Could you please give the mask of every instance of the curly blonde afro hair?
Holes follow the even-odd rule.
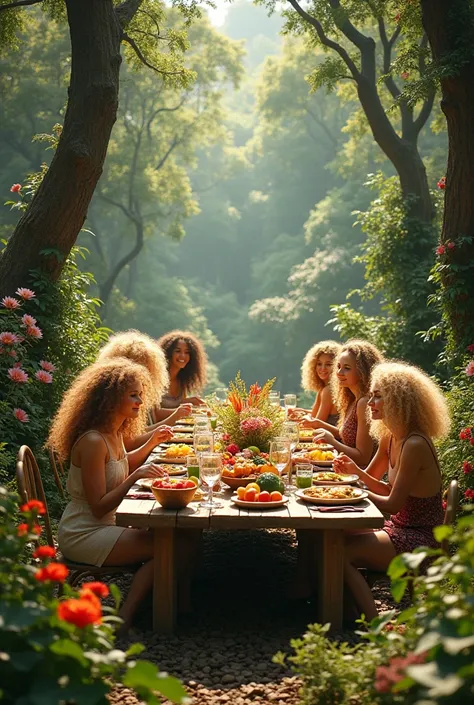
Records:
[[[356,367],[359,377],[359,382],[360,396],[367,396],[370,388],[371,372],[375,365],[383,361],[383,357],[379,350],[371,343],[365,340],[357,339],[351,339],[343,344],[339,352],[339,357],[342,353],[349,352],[355,357],[356,363]],[[337,369],[334,365],[331,383],[334,390],[333,397],[336,401],[340,416],[339,425],[343,422],[351,404],[356,400],[353,394],[347,387],[340,386],[337,377]]]
[[[188,331],[175,330],[163,335],[158,341],[166,357],[169,366],[173,353],[177,346],[180,340],[184,341],[188,347],[190,352],[190,359],[187,365],[178,372],[178,379],[182,389],[186,395],[192,392],[198,392],[203,389],[207,381],[207,375],[206,371],[207,363],[207,357],[202,344],[196,336]]]
[[[146,368],[150,375],[153,386],[153,393],[150,405],[160,404],[163,393],[169,385],[168,365],[161,346],[149,336],[134,329],[123,332],[120,332],[110,337],[108,341],[102,348],[97,359],[100,362],[118,357],[123,357],[142,365]]]
[[[133,437],[142,433],[146,426],[147,406],[153,388],[150,376],[145,367],[124,358],[114,358],[109,361],[97,362],[82,371],[65,394],[52,424],[46,445],[57,453],[62,462],[67,460],[75,443],[82,434],[89,430],[106,430],[116,410],[131,387],[140,382],[143,388],[142,398],[143,402],[137,418],[126,419],[121,429],[124,436]]]
[[[448,434],[450,426],[450,417],[447,402],[441,389],[425,372],[414,366],[398,361],[391,361],[376,365],[372,372],[371,389],[380,392],[383,400],[383,416],[381,420],[371,422],[371,432],[377,439],[394,432],[406,434],[417,430],[431,439],[442,438]]]
[[[321,390],[325,385],[318,375],[316,368],[319,356],[323,354],[330,355],[334,360],[341,350],[341,345],[335,341],[329,340],[322,341],[314,345],[309,349],[304,358],[301,369],[302,377],[302,385],[305,390],[317,392]]]

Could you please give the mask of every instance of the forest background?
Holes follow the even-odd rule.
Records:
[[[245,379],[263,381],[274,374],[281,392],[300,391],[300,363],[307,349],[318,340],[356,333],[373,339],[387,351],[421,363],[431,372],[438,351],[435,344],[412,333],[413,347],[397,350],[397,328],[403,338],[403,313],[393,311],[398,292],[386,297],[391,285],[370,258],[370,232],[391,231],[390,213],[394,200],[393,166],[375,142],[350,81],[326,81],[333,90],[310,82],[312,73],[328,59],[319,47],[311,51],[297,34],[282,36],[283,17],[244,0],[225,6],[224,23],[217,28],[205,15],[190,27],[187,65],[198,73],[196,81],[188,88],[169,85],[153,72],[122,66],[119,110],[102,175],[77,244],[88,249],[79,266],[95,275],[93,294],[103,302],[98,311],[104,326],[116,331],[135,327],[155,337],[174,327],[194,330],[203,340],[213,365],[211,387],[229,381],[239,369]],[[70,64],[70,48],[67,27],[30,8],[28,41],[0,59],[0,192],[10,201],[10,186],[48,165],[64,115]],[[444,122],[436,103],[417,141],[436,205],[436,184],[445,171],[447,144]],[[0,214],[0,227],[6,236],[19,217],[15,207],[29,200],[26,188]],[[435,323],[436,311],[427,309],[425,296],[418,305],[420,322]],[[433,229],[424,274],[425,281],[435,258],[436,233]],[[387,256],[396,270],[397,255],[386,242]],[[411,80],[408,72],[396,77],[402,84]],[[386,90],[387,110],[394,101]]]

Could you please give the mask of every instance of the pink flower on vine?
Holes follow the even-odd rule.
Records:
[[[467,346],[467,350],[472,353],[474,353],[474,343]]]
[[[412,652],[403,657],[392,657],[388,666],[380,666],[376,668],[374,687],[379,693],[389,693],[394,685],[405,678],[406,674],[406,668],[411,665],[423,663],[426,659],[426,653],[418,654]]]
[[[466,368],[465,367],[465,372],[467,376],[474,376],[474,360],[471,360],[468,364]]]
[[[28,415],[23,409],[19,408],[14,408],[13,413],[16,419],[22,423],[28,423],[29,421],[29,417]]]
[[[28,380],[28,375],[23,369],[16,367],[8,369],[8,375],[13,382],[20,383],[26,383]]]
[[[24,314],[22,317],[22,324],[27,327],[31,327],[36,325],[37,321],[34,317],[28,314]]]
[[[18,355],[16,350],[12,349],[11,349],[7,351],[7,354],[11,357],[16,359]]]
[[[37,339],[41,339],[43,336],[41,329],[38,326],[34,325],[32,326],[28,326],[26,331],[29,336]]]
[[[474,498],[474,489],[467,489],[464,493],[464,497],[469,500],[473,500]]]
[[[446,251],[446,247],[443,245],[439,245],[436,249],[436,254],[439,255],[444,255]]]
[[[56,371],[56,368],[54,364],[48,361],[42,360],[41,360],[39,364],[42,369],[47,371],[48,372],[52,372]]]
[[[1,305],[5,308],[13,310],[19,308],[21,305],[20,301],[13,297],[7,296],[6,296],[1,300]]]
[[[437,183],[437,185],[440,190],[444,190],[446,187],[446,177],[444,176],[440,178],[440,179]]]
[[[459,436],[460,440],[467,440],[471,438],[471,430],[468,426],[460,431]]]
[[[35,292],[28,288],[21,287],[17,289],[15,293],[19,296],[25,300],[29,300],[36,297]]]
[[[256,417],[252,417],[242,420],[240,424],[240,427],[243,433],[249,433],[253,432],[267,429],[271,427],[272,423],[269,419],[265,417],[258,416]]]
[[[52,383],[53,379],[53,378],[52,374],[44,370],[38,370],[35,374],[36,379],[37,379],[43,383],[48,384]]]
[[[13,345],[18,342],[18,338],[17,335],[11,332],[6,331],[1,333],[0,334],[0,343],[3,345]]]
[[[16,183],[12,185],[10,189],[10,192],[14,193],[18,193],[20,192],[22,187],[21,184],[17,183]]]
[[[455,249],[455,243],[451,241],[450,240],[447,244],[448,249],[452,251],[453,250]]]

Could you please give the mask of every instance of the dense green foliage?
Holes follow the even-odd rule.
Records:
[[[158,704],[157,693],[178,704],[185,701],[186,691],[175,678],[159,673],[153,663],[135,658],[145,648],[139,644],[132,644],[126,652],[114,648],[115,629],[121,620],[116,616],[121,594],[116,586],[111,586],[115,606],[101,605],[98,595],[87,591],[87,582],[79,593],[66,585],[60,601],[55,595],[58,583],[64,582],[66,570],[50,559],[55,555],[40,557],[31,562],[31,548],[37,546],[38,515],[42,507],[31,508],[24,506],[20,514],[21,524],[17,525],[17,497],[0,486],[0,550],[2,557],[0,572],[0,590],[2,597],[0,609],[0,699],[7,705],[22,703],[26,705],[54,705],[66,702],[78,702],[90,705],[108,705],[107,695],[115,683],[119,682],[136,691],[142,702]],[[106,595],[108,590],[104,584],[89,583]],[[61,613],[61,606],[70,608]],[[59,573],[50,572],[59,569]]]

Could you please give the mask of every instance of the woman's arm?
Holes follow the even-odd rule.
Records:
[[[204,400],[197,396],[193,396],[189,397],[186,397],[183,401],[185,402],[183,403],[191,404],[195,406],[199,406],[206,405],[206,403]]]
[[[431,455],[431,451],[428,447],[426,441],[419,437],[410,437],[405,443],[399,460],[398,469],[390,494],[386,497],[382,497],[369,491],[369,497],[380,510],[386,513],[395,514],[401,510],[414,488],[419,479],[420,473],[422,468],[429,459],[427,455],[427,450]]]
[[[361,469],[356,463],[344,453],[334,459],[334,468],[335,472],[347,474],[356,474],[366,485],[369,490],[383,496],[388,496],[391,490],[391,486],[387,483],[380,480],[386,473],[388,469],[388,462],[387,449],[388,439],[383,439],[378,447],[376,454],[369,464],[366,470]]]
[[[318,417],[318,413],[320,409],[321,403],[321,391],[317,393],[313,406],[311,410],[311,417],[315,418]],[[321,419],[325,421],[326,421],[326,418]]]
[[[319,409],[317,413],[313,413],[313,416],[317,417],[321,421],[326,422],[331,412],[332,407],[334,405],[331,392],[329,384],[322,389],[318,395],[319,403]]]
[[[369,464],[373,449],[373,441],[370,435],[366,416],[367,398],[361,398],[357,404],[357,425],[356,446],[355,448],[348,446],[334,438],[334,435],[325,429],[335,428],[325,422],[319,422],[320,426],[322,430],[315,434],[315,439],[319,441],[323,440],[333,445],[338,451],[347,455],[359,465],[364,467]]]
[[[108,454],[108,450],[104,439],[98,434],[90,433],[80,441],[76,450],[78,454],[82,481],[85,496],[94,517],[100,519],[110,512],[116,509],[133,484],[141,477],[158,477],[163,475],[163,471],[153,466],[145,468],[139,468],[132,473],[119,485],[110,491],[106,491],[105,467]]]
[[[154,430],[154,428],[165,420],[168,425],[174,425],[177,421],[190,415],[192,411],[192,403],[184,403],[179,405],[176,409],[163,409],[155,405],[152,410],[152,417],[155,423],[154,427],[149,427],[149,430]]]
[[[130,468],[134,469],[143,463],[153,449],[160,443],[165,442],[171,439],[173,435],[172,429],[168,426],[160,425],[154,430],[137,437],[124,439],[124,444],[127,454]]]
[[[302,424],[304,428],[312,428],[316,430],[320,430],[328,433],[334,437],[339,437],[339,429],[335,426],[319,419],[305,416]]]

